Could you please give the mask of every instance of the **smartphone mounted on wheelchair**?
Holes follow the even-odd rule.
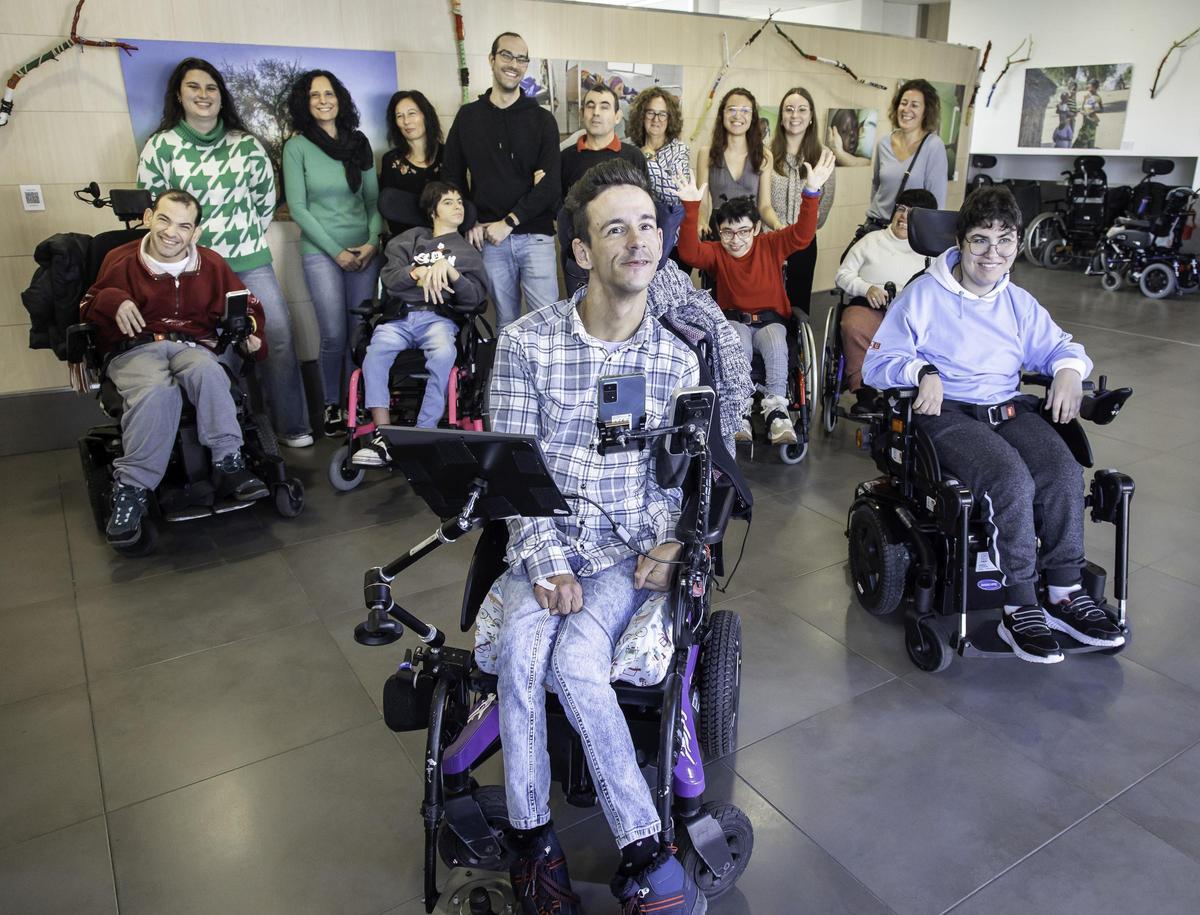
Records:
[[[251,334],[251,322],[249,314],[249,290],[238,290],[226,293],[225,303],[216,350],[218,354],[224,353],[229,347],[245,341]]]

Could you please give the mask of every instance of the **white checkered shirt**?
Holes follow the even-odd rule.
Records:
[[[665,426],[671,395],[677,388],[696,385],[700,376],[696,356],[683,342],[648,314],[633,337],[609,352],[604,343],[587,334],[575,305],[586,289],[575,296],[537,310],[505,328],[499,337],[490,390],[493,431],[536,436],[554,480],[564,493],[577,493],[599,502],[630,534],[633,542],[644,552],[673,537],[681,500],[680,490],[662,490],[654,476],[655,441],[642,450],[600,456],[596,451],[596,381],[604,375],[645,374],[647,428]],[[581,500],[573,500],[574,515],[564,518],[526,518],[509,520],[508,564],[523,563],[530,581],[573,572],[569,560],[582,560],[578,575],[587,576],[618,563],[631,554],[596,507]]]

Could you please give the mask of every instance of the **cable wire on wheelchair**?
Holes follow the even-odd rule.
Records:
[[[563,493],[564,498],[581,500],[587,502],[597,508],[609,522],[613,532],[622,543],[641,556],[662,564],[668,565],[689,566],[689,562],[678,560],[667,560],[654,557],[633,545],[631,541],[631,536],[628,530],[617,522],[613,518],[605,508],[597,502],[590,498],[576,493]]]

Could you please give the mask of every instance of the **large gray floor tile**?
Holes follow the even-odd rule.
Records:
[[[83,686],[77,686],[0,707],[0,848],[100,815],[102,808],[99,777],[87,694]]]
[[[1155,835],[1200,861],[1200,746],[1194,746],[1141,781],[1112,802],[1111,806]]]
[[[954,915],[1047,912],[1076,915],[1098,913],[1153,912],[1165,915],[1191,915],[1200,909],[1200,862],[1194,861],[1119,814],[1107,808],[1095,813],[954,909]]]
[[[74,600],[67,596],[45,601],[0,609],[0,705],[81,683],[84,679],[83,660]]]
[[[756,504],[744,555],[737,574],[738,587],[750,586],[756,589],[768,583],[789,579],[843,561],[846,555],[842,526],[831,519],[801,505],[795,493],[765,499]],[[726,554],[730,569],[741,548],[742,529],[737,525]]]
[[[99,751],[109,811],[307,743],[376,718],[378,714],[322,625],[316,621],[267,635],[115,675],[92,684]]]
[[[1143,568],[1131,575],[1130,621],[1134,628],[1133,639],[1124,653],[1128,658],[1200,691],[1200,633],[1195,626],[1196,611],[1200,604],[1200,587],[1151,568]]]
[[[118,912],[104,817],[95,817],[0,851],[0,910],[24,915],[104,915]]]
[[[240,912],[268,915],[300,912],[351,915],[378,912],[421,892],[420,781],[382,723],[375,722],[109,814],[115,870],[123,915]]]
[[[51,499],[44,508],[37,505],[25,508],[21,517],[7,515],[0,522],[0,542],[5,545],[0,554],[0,607],[20,606],[56,598],[71,598],[73,594],[66,530],[60,508]]]
[[[939,912],[1095,808],[1095,801],[1072,784],[1032,762],[1001,741],[900,681],[892,681],[835,709],[812,718],[736,754],[729,763],[755,789],[896,912]]]
[[[93,681],[121,671],[268,632],[314,618],[303,591],[279,552],[228,562],[119,585],[99,586],[81,589],[78,601],[90,677]]]

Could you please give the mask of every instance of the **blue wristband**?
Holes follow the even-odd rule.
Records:
[[[802,190],[802,196],[812,198],[820,197],[823,193],[822,189],[811,190],[806,186]]]

